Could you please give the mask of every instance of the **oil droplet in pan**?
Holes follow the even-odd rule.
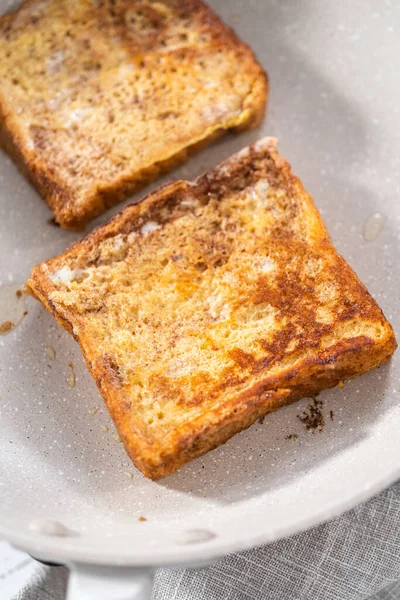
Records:
[[[4,335],[11,332],[16,327],[20,324],[27,313],[26,295],[20,290],[23,286],[16,284],[9,284],[0,286],[0,335]]]
[[[365,220],[363,233],[365,241],[370,242],[374,242],[379,236],[382,232],[385,226],[386,218],[382,214],[378,213],[374,213],[369,217]]]

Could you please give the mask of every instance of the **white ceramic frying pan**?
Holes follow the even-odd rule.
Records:
[[[322,432],[308,432],[297,417],[307,404],[306,400],[276,412],[218,449],[184,467],[178,474],[154,483],[143,478],[128,461],[122,446],[113,437],[114,429],[93,382],[85,367],[77,344],[36,301],[28,299],[26,317],[11,333],[0,337],[0,536],[38,558],[72,566],[69,600],[97,599],[116,600],[149,597],[151,569],[161,565],[197,566],[207,564],[225,554],[272,541],[315,525],[352,507],[393,482],[400,474],[399,352],[391,363],[344,386],[321,395],[326,424]],[[249,2],[213,0],[212,4],[255,50],[270,76],[271,91],[267,121],[258,131],[224,139],[166,178],[192,178],[263,134],[280,137],[280,148],[314,197],[337,247],[360,275],[399,332],[400,246],[400,109],[399,56],[400,3],[347,0],[253,0]],[[31,265],[58,253],[80,236],[48,225],[49,210],[4,154],[0,154],[0,321],[17,319],[13,311],[24,312],[14,290],[27,279]],[[12,5],[7,0],[0,0],[0,13]],[[68,363],[72,363],[77,383],[72,384]]]

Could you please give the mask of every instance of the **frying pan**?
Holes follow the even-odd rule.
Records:
[[[152,569],[162,565],[200,567],[226,554],[279,539],[338,515],[395,481],[400,476],[399,352],[388,365],[321,395],[325,425],[322,431],[308,431],[297,417],[308,404],[307,399],[276,412],[216,450],[182,468],[180,472],[156,483],[146,480],[130,465],[92,380],[84,366],[77,344],[35,300],[27,299],[27,314],[15,329],[0,338],[1,399],[0,536],[38,558],[71,566],[70,600],[147,598],[150,594]],[[367,0],[292,1],[254,0],[248,2],[215,0],[212,5],[251,44],[270,75],[271,91],[267,121],[258,131],[224,139],[163,180],[193,177],[264,134],[280,137],[280,148],[315,199],[335,243],[376,298],[395,327],[399,331],[400,247],[400,134],[400,100],[398,34],[400,26],[400,4]],[[25,308],[14,292],[27,279],[31,265],[58,253],[80,236],[48,224],[49,210],[4,154],[0,154],[0,322],[22,318]],[[8,1],[0,0],[1,12],[12,6]]]

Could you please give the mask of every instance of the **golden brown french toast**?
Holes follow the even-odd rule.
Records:
[[[11,155],[23,173],[31,180],[52,210],[58,223],[66,229],[81,229],[88,221],[162,173],[186,159],[191,152],[216,138],[225,130],[237,131],[257,125],[263,116],[267,93],[266,75],[251,51],[218,17],[213,10],[198,0],[27,0],[18,11],[0,17],[0,146]]]
[[[157,478],[172,473],[186,462],[214,448],[270,411],[304,396],[311,395],[371,369],[387,360],[397,347],[393,331],[376,302],[333,246],[314,203],[278,152],[273,139],[265,138],[235,155],[193,182],[177,181],[150,194],[140,205],[129,206],[111,221],[61,255],[34,267],[27,286],[79,342],[89,370],[95,379],[127,451],[136,466],[148,477]]]

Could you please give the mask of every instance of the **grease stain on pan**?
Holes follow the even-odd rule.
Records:
[[[48,358],[53,361],[55,360],[56,356],[56,352],[52,345],[45,347],[45,351],[47,358]]]
[[[183,545],[188,545],[202,543],[210,541],[215,538],[216,538],[216,534],[208,530],[202,529],[190,529],[179,534],[175,539],[178,544]]]
[[[51,520],[35,520],[30,523],[29,528],[32,531],[39,533],[43,535],[54,537],[69,537],[78,536],[79,534],[66,526],[60,522]]]
[[[379,236],[382,232],[384,228],[386,221],[385,216],[378,212],[369,216],[364,223],[363,234],[365,241],[370,242],[376,241]]]
[[[71,388],[75,387],[76,382],[76,378],[72,363],[68,363],[68,367],[69,371],[67,378],[67,385]]]
[[[0,286],[0,335],[4,335],[9,333],[15,329],[23,320],[27,313],[26,295],[21,290],[22,285],[16,284],[8,284]]]

